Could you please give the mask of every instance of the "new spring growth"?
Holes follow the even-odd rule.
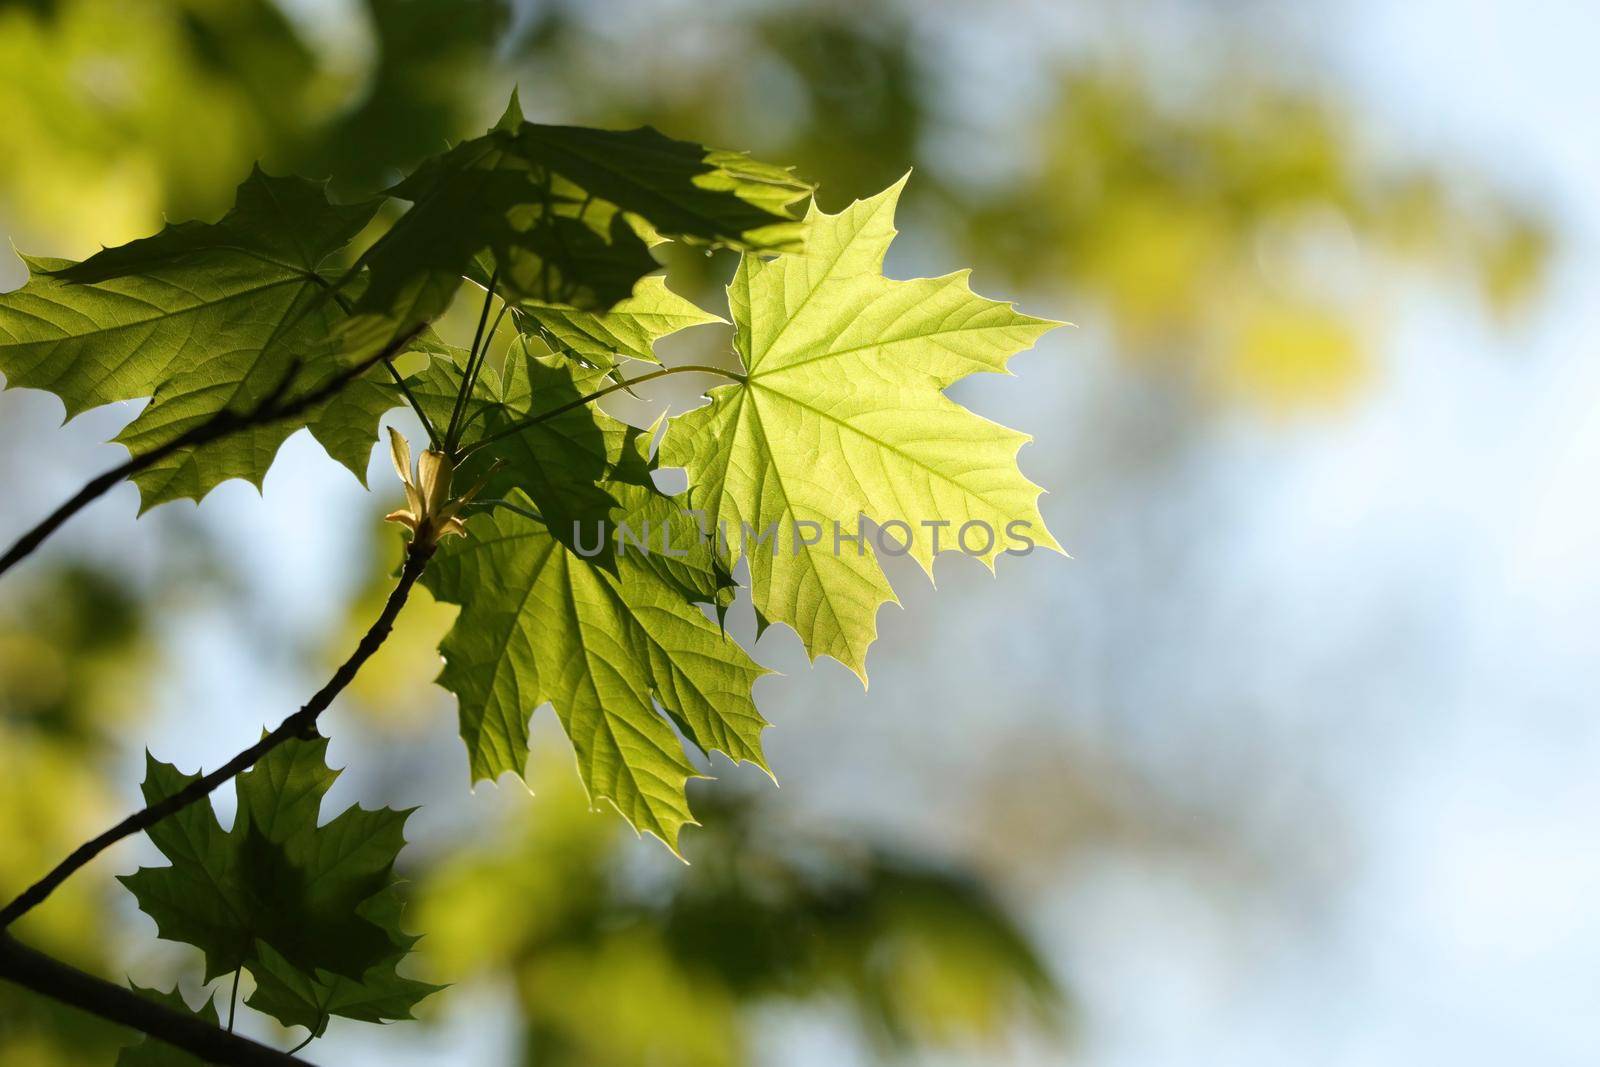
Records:
[[[457,513],[480,491],[492,472],[493,468],[460,496],[452,498],[450,490],[455,466],[445,453],[431,448],[422,452],[413,471],[409,444],[402,434],[390,426],[391,457],[404,487],[408,506],[385,515],[386,521],[396,522],[410,529],[418,543],[430,545],[447,536],[466,536],[467,530]]]

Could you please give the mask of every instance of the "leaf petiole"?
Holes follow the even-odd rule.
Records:
[[[392,361],[385,361],[385,365],[405,398],[408,404],[420,419],[431,444],[436,449],[441,447],[441,441],[435,427],[423,407],[412,392],[404,377],[394,367]]]
[[[291,1056],[307,1047],[317,1036],[317,1032],[314,1028],[303,1041],[289,1050],[287,1054]]]
[[[458,442],[457,434],[462,413],[483,358],[484,337],[493,303],[498,275],[498,269],[490,275],[480,316],[466,366],[463,372],[462,385],[455,399],[450,420],[447,427],[442,449],[448,453],[453,453]]]

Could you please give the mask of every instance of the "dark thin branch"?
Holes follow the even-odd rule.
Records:
[[[456,436],[459,420],[476,374],[476,364],[481,363],[482,355],[480,351],[494,298],[498,274],[498,269],[490,275],[483,305],[473,341],[469,351],[467,365],[464,369],[462,386],[455,400],[445,436],[444,448],[448,451],[453,450],[458,442]]]
[[[488,351],[510,306],[503,300],[501,307],[483,340],[476,362],[472,366],[470,378],[465,379],[461,396],[469,403],[488,355]],[[458,440],[465,433],[465,423],[457,431]]]
[[[418,416],[433,446],[438,448],[440,439],[434,426],[427,413],[416,399],[404,377],[398,372],[391,359],[383,361],[395,384],[399,389],[409,405]],[[333,297],[339,304],[342,310],[348,315],[354,315],[354,303],[334,290]]]
[[[439,448],[442,444],[435,427],[425,410],[411,390],[403,375],[395,368],[392,361],[386,361],[385,365],[388,369],[395,383],[411,408],[420,419],[432,447]]]
[[[126,988],[91,975],[25,945],[0,930],[0,978],[112,1022],[139,1030],[148,1036],[187,1051],[203,1061],[225,1067],[308,1067],[305,1061],[224,1030],[196,1016],[182,1013],[150,1000]]]
[[[701,373],[718,375],[740,383],[746,380],[746,375],[709,365],[682,365],[660,370],[617,382],[607,387],[523,419],[477,441],[462,454],[462,461],[487,445],[521,432],[531,427],[603,398],[608,395],[646,382],[681,373]]]
[[[252,410],[247,412],[221,411],[170,441],[138,455],[89,481],[82,489],[19,539],[0,559],[0,576],[38,548],[46,539],[79,511],[118,484],[180,450],[210,443],[244,429],[296,416],[331,398],[378,363],[390,360],[419,334],[425,326],[420,325],[386,345],[374,355],[345,368],[321,385],[297,397],[285,400],[282,395],[294,373],[293,367],[274,391]]]
[[[147,829],[158,822],[200,800],[288,740],[314,737],[317,718],[352,680],[362,665],[374,654],[388,636],[410,592],[435,550],[431,543],[413,542],[408,549],[399,579],[380,614],[349,657],[319,691],[305,705],[268,734],[215,771],[202,776],[173,795],[144,808],[75,850],[49,873],[0,910],[0,930],[6,928],[49,896],[65,879],[117,842]]]

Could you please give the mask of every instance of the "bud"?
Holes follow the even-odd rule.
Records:
[[[430,448],[421,454],[413,472],[409,444],[401,433],[389,427],[392,460],[406,492],[407,507],[389,513],[385,518],[409,528],[418,542],[432,544],[447,536],[465,536],[468,530],[457,514],[480,490],[498,465],[491,467],[475,485],[458,498],[451,498],[454,463],[445,453]]]

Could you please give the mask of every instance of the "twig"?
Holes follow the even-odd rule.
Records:
[[[168,442],[139,455],[89,481],[82,489],[20,538],[0,559],[0,576],[33,552],[46,539],[79,511],[118,484],[181,449],[207,444],[243,429],[295,416],[330,398],[379,363],[388,361],[424,330],[424,324],[390,342],[374,355],[347,367],[321,385],[296,398],[283,400],[281,394],[288,385],[288,375],[256,409],[242,413],[225,409]]]
[[[196,1016],[182,1013],[150,1000],[126,988],[91,975],[25,945],[6,932],[0,930],[0,978],[112,1022],[133,1028],[156,1039],[191,1053],[205,1062],[230,1067],[308,1067],[306,1061],[228,1032]]]
[[[215,771],[201,777],[174,794],[139,811],[75,850],[49,873],[0,910],[0,931],[46,899],[64,880],[116,842],[140,832],[201,799],[289,739],[314,737],[317,718],[352,680],[362,665],[375,653],[387,637],[412,588],[434,553],[433,545],[414,541],[407,552],[400,576],[381,613],[350,656],[319,691],[305,705],[268,734]]]

